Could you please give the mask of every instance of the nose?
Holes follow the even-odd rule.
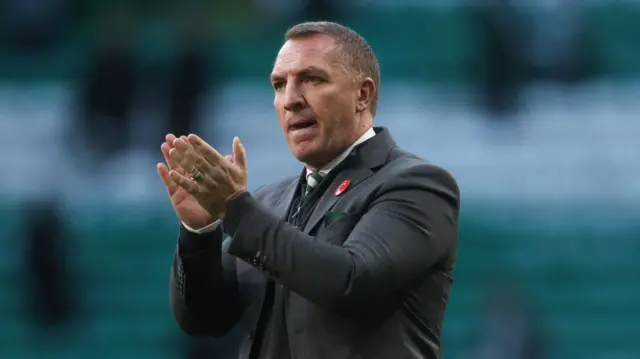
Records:
[[[291,81],[286,85],[284,93],[284,97],[283,101],[285,110],[295,112],[297,112],[304,108],[305,104],[304,96],[301,90],[300,86]]]

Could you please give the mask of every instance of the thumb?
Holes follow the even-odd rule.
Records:
[[[246,152],[244,147],[238,137],[235,137],[233,141],[233,162],[241,168],[246,171],[247,167],[247,165]]]

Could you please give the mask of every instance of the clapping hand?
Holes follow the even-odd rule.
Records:
[[[176,171],[181,173],[185,173],[183,169],[171,158],[170,153],[171,149],[173,149],[176,138],[173,134],[168,134],[160,147],[166,163],[157,163],[157,171],[165,186],[169,195],[172,205],[179,219],[188,226],[194,229],[200,229],[214,222],[218,218],[209,214],[198,202],[194,197],[176,183],[170,176],[170,171]],[[184,137],[185,142],[187,137]]]
[[[247,185],[247,166],[245,149],[237,137],[233,141],[233,157],[225,157],[195,134],[187,137],[175,138],[168,153],[171,161],[180,166],[172,168],[168,171],[169,178],[183,191],[193,197],[202,208],[214,219],[223,217],[227,202],[246,191]]]

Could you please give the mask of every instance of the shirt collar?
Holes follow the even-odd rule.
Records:
[[[322,176],[326,176],[330,171],[346,159],[354,148],[360,144],[375,136],[376,135],[375,130],[371,127],[359,138],[349,147],[343,152],[318,171]],[[306,171],[306,178],[312,173],[308,168]]]

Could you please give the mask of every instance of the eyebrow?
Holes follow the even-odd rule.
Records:
[[[314,66],[310,66],[300,71],[299,74],[302,75],[318,74],[320,75],[329,76],[328,72],[320,68]],[[270,75],[270,79],[273,83],[273,81],[282,79],[283,76],[273,73]]]
[[[328,76],[329,74],[325,70],[312,66],[310,67],[309,67],[300,72],[300,74],[307,75],[312,74],[316,74]]]

